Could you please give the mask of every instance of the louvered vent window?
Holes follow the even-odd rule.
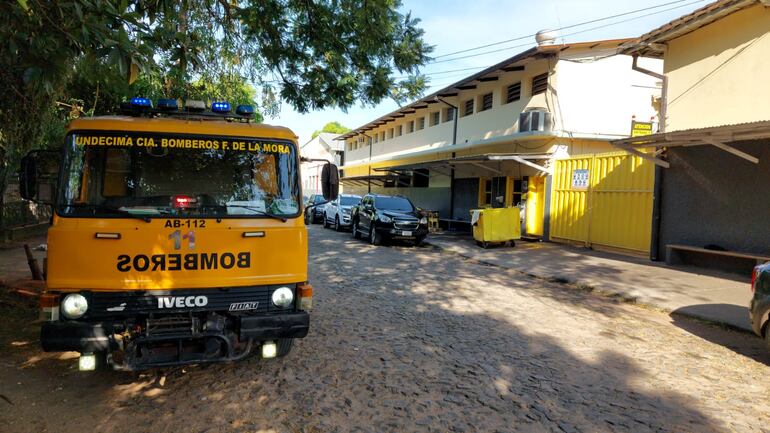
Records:
[[[471,100],[467,100],[464,105],[464,109],[463,114],[465,116],[472,115],[474,111],[474,102],[471,98]]]
[[[485,111],[491,109],[493,105],[493,93],[489,93],[482,96],[480,111]]]
[[[506,103],[514,102],[520,100],[521,96],[521,84],[522,83],[518,82],[507,87],[506,98]]]
[[[547,90],[548,82],[548,73],[544,73],[533,77],[532,82],[532,95],[543,93]]]

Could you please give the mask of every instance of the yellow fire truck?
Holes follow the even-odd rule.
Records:
[[[57,153],[58,179],[50,189],[41,182],[45,156],[35,151],[23,159],[20,174],[21,193],[25,198],[51,204],[54,210],[47,243],[46,287],[41,297],[42,324],[41,341],[44,351],[78,351],[80,368],[87,371],[102,364],[129,370],[185,364],[240,360],[258,349],[264,359],[289,353],[293,340],[307,335],[313,291],[307,280],[307,231],[304,221],[296,136],[290,129],[253,123],[253,106],[238,106],[234,113],[227,102],[216,102],[207,107],[201,101],[190,101],[181,109],[175,100],[160,100],[155,107],[147,98],[134,98],[123,106],[124,115],[76,119],[70,123],[62,151]],[[335,199],[338,191],[337,168],[329,162],[322,171],[325,198]]]

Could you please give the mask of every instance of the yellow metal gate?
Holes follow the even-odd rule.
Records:
[[[644,159],[622,152],[577,156],[555,162],[550,213],[550,236],[556,240],[561,239],[580,242],[587,246],[600,245],[648,253],[650,245],[654,176],[654,165]]]

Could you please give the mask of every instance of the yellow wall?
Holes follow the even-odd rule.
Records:
[[[720,20],[669,42],[664,64],[665,72],[669,79],[667,117],[667,131],[715,126],[770,119],[770,86],[768,80],[770,69],[770,9],[759,4],[730,15]]]

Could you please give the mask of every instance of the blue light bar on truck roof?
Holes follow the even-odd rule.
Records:
[[[229,113],[231,110],[231,104],[227,102],[213,102],[211,106],[211,111],[217,113]]]
[[[243,116],[249,116],[253,115],[255,111],[253,106],[251,105],[239,105],[236,109],[236,114]]]
[[[133,97],[130,101],[131,106],[134,107],[148,108],[152,108],[152,101],[147,98],[141,97]]]
[[[178,103],[176,99],[159,99],[157,103],[157,107],[158,109],[167,110],[177,110],[178,108]]]

